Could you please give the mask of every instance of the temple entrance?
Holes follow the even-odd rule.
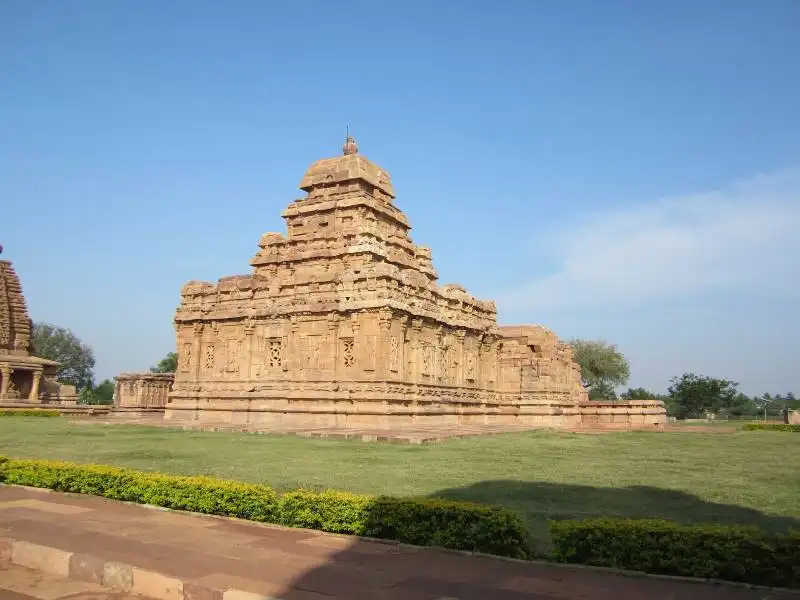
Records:
[[[9,396],[9,398],[24,400],[28,399],[33,385],[33,372],[21,369],[17,369],[12,372],[11,380],[11,384],[9,387],[9,394],[16,393],[16,396]]]

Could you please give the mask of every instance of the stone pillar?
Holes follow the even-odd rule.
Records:
[[[35,370],[32,375],[33,375],[32,384],[28,399],[31,402],[36,403],[40,402],[39,394],[39,390],[42,373]]]
[[[203,353],[202,339],[204,328],[204,323],[194,323],[193,328],[194,335],[193,340],[193,359],[194,363],[193,368],[194,373],[192,378],[193,382],[199,380],[201,369],[204,359]],[[190,365],[190,370],[192,369],[192,365]]]
[[[376,375],[378,379],[387,379],[390,377],[389,366],[391,349],[390,344],[391,344],[390,337],[392,321],[392,312],[388,311],[382,311],[379,315],[379,327],[380,335],[378,341],[378,345],[376,361]]]
[[[355,358],[355,373],[352,372],[351,379],[361,379],[356,376],[361,374],[363,366],[363,361],[360,359],[362,355],[362,348],[363,342],[359,334],[360,328],[359,314],[355,312],[350,314],[353,339],[353,354]]]
[[[241,376],[246,380],[251,379],[251,370],[253,345],[255,326],[253,323],[249,322],[244,325],[244,340],[242,356],[238,357]]]
[[[336,378],[338,370],[339,342],[338,336],[339,324],[339,319],[338,314],[333,313],[329,316],[328,325],[328,337],[329,343],[328,362],[329,360],[328,368],[332,377]]]
[[[290,321],[289,334],[287,348],[287,355],[284,357],[283,364],[288,364],[289,370],[291,374],[294,378],[298,378],[299,372],[304,366],[299,355],[298,333],[300,326],[296,315],[290,315]]]
[[[0,398],[7,398],[8,392],[10,386],[11,380],[12,370],[9,366],[4,368],[0,369]]]
[[[454,385],[461,386],[465,384],[464,376],[464,343],[466,331],[462,329],[455,332],[456,338],[456,371]]]
[[[419,383],[421,379],[421,351],[422,349],[420,337],[422,325],[422,319],[416,318],[412,320],[411,328],[410,353],[411,370],[409,379],[414,383]]]
[[[479,388],[488,388],[488,381],[489,377],[488,368],[489,366],[488,359],[491,348],[490,344],[484,340],[479,343],[478,363],[477,367],[478,371],[476,374]]]
[[[407,376],[408,376],[406,362],[406,340],[408,328],[408,317],[404,315],[400,317],[399,323],[400,323],[399,329],[398,344],[397,369],[396,377],[401,380],[406,380]]]

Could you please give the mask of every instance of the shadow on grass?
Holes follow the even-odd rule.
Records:
[[[697,600],[747,600],[789,598],[792,592],[772,592],[707,584],[700,582],[623,577],[611,572],[586,570],[569,566],[526,562],[513,562],[477,556],[468,556],[436,551],[416,552],[354,538],[342,538],[338,551],[328,553],[318,565],[299,576],[277,597],[286,600],[305,600],[309,593],[326,594],[339,598],[426,600],[449,598],[464,600],[542,600],[556,598],[563,600],[625,600],[646,597],[650,600],[689,598]],[[800,520],[788,517],[771,516],[750,508],[708,502],[685,492],[641,486],[617,489],[597,488],[589,486],[499,480],[482,482],[464,487],[440,490],[429,497],[501,505],[520,513],[531,529],[534,547],[541,553],[548,550],[547,520],[609,516],[632,518],[662,518],[688,524],[705,523],[754,526],[775,532],[800,527]]]
[[[713,503],[683,491],[643,486],[634,486],[623,488],[600,488],[591,486],[505,480],[479,482],[465,487],[440,490],[430,496],[456,500],[503,506],[516,512],[522,516],[532,533],[534,549],[546,553],[548,546],[547,520],[580,519],[603,517],[616,517],[636,519],[659,518],[686,524],[710,524],[754,526],[769,531],[786,532],[789,528],[800,529],[800,520],[790,517],[769,515],[754,509],[735,505]]]

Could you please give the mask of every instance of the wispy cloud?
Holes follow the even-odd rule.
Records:
[[[711,291],[729,290],[738,293],[755,293],[767,290],[789,295],[800,293],[800,170],[794,169],[754,177],[719,190],[622,207],[589,215],[583,222],[554,232],[545,238],[539,251],[548,254],[557,266],[553,273],[509,291],[498,299],[501,309],[515,312],[533,310],[572,310],[588,308],[629,307],[652,301],[681,297]]]

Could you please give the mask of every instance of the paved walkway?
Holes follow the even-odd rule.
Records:
[[[99,585],[91,583],[71,580],[46,574],[36,570],[0,562],[0,600],[149,600],[144,597],[122,592],[116,592],[106,589]]]
[[[372,542],[302,530],[290,530],[228,519],[182,514],[88,497],[0,486],[0,536],[30,544],[45,545],[155,572],[184,581],[184,598],[201,599],[189,590],[223,590],[232,588],[284,600],[634,600],[671,600],[689,598],[696,600],[780,600],[799,597],[791,592],[773,592],[730,586],[624,575],[596,570],[509,561],[403,547],[397,544]],[[222,597],[204,593],[203,600]]]

